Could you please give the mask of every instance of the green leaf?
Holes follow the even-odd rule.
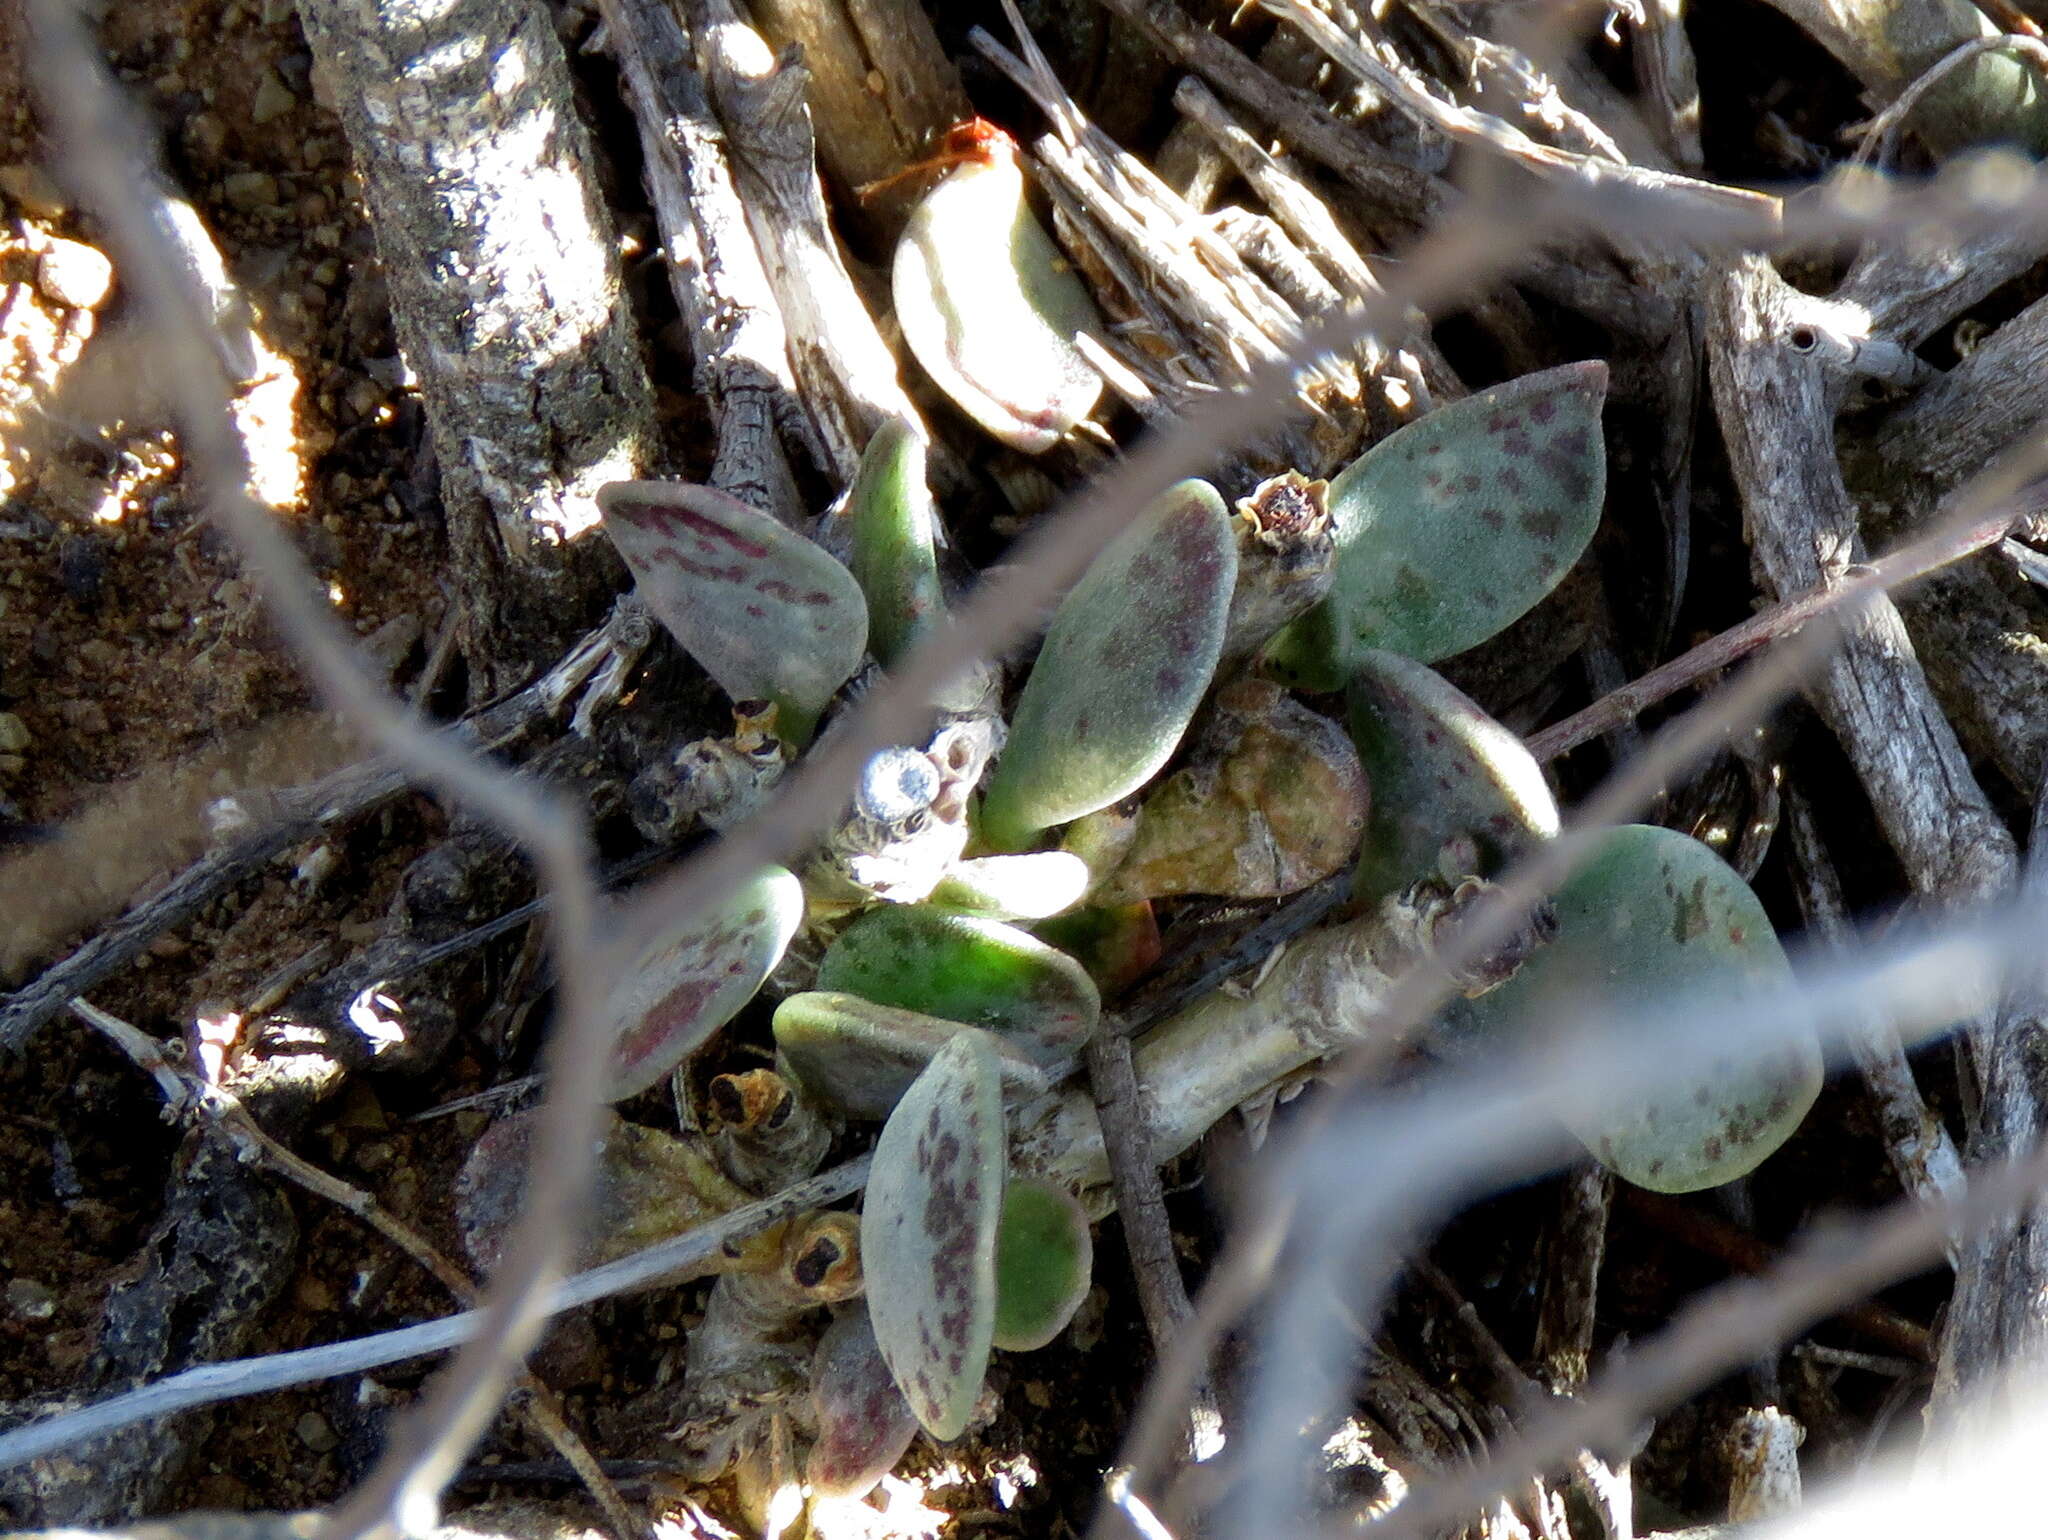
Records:
[[[997,1300],[993,1344],[1007,1351],[1030,1351],[1046,1346],[1064,1330],[1088,1292],[1092,1275],[1092,1234],[1087,1215],[1073,1195],[1055,1183],[1034,1177],[1010,1180],[1005,1191],[996,1245]]]
[[[1150,901],[1111,906],[1083,905],[1036,925],[1036,934],[1080,963],[1103,995],[1113,997],[1132,986],[1156,965],[1164,952],[1161,933]]]
[[[1353,660],[1348,698],[1351,733],[1373,794],[1354,879],[1354,896],[1373,904],[1437,870],[1447,844],[1470,841],[1473,867],[1447,876],[1493,876],[1523,850],[1558,833],[1559,814],[1540,769],[1520,740],[1434,671],[1397,654],[1367,650]]]
[[[606,1095],[613,1102],[635,1094],[658,1082],[751,1000],[778,962],[804,916],[805,904],[801,882],[787,870],[770,866],[714,908],[647,940],[610,990],[606,1008],[618,1031]]]
[[[1526,961],[1515,978],[1490,993],[1452,1008],[1464,1021],[1464,1035],[1524,1032],[1541,1025],[1605,1017],[1623,1031],[1633,1015],[1653,1016],[1676,1001],[1726,1000],[1729,1019],[1740,1020],[1744,991],[1781,983],[1791,971],[1767,916],[1747,884],[1708,847],[1680,833],[1648,825],[1601,830],[1587,858],[1554,896],[1557,937]],[[1571,1129],[1604,1164],[1635,1184],[1662,1192],[1688,1192],[1724,1183],[1751,1171],[1790,1137],[1817,1095],[1823,1069],[1817,1044],[1810,1037],[1743,1068],[1731,1055],[1701,1075]]]
[[[1060,913],[1082,900],[1090,880],[1089,867],[1080,857],[1061,850],[981,857],[955,862],[930,895],[936,904],[1000,919],[1044,919]]]
[[[869,645],[884,668],[912,648],[946,612],[935,555],[936,519],[926,480],[926,445],[915,429],[902,419],[890,419],[877,430],[866,447],[843,514],[851,523],[851,569],[865,597],[870,621]]]
[[[1170,489],[1104,550],[1060,605],[1014,713],[1009,741],[989,784],[977,825],[985,841],[999,850],[1019,850],[1043,830],[1100,809],[1142,787],[1172,756],[1215,671],[1237,571],[1235,539],[1220,496],[1205,482],[1189,479]]]
[[[788,716],[777,729],[793,741],[805,740],[818,714],[859,666],[867,645],[867,604],[851,573],[819,546],[736,499],[708,487],[666,482],[621,482],[600,487],[596,497],[607,532],[634,574],[641,596],[676,639],[735,701],[773,699]]]
[[[883,1121],[940,1048],[968,1027],[963,1023],[867,1000],[848,993],[820,990],[789,995],[777,1008],[772,1027],[783,1064],[812,1094],[851,1118]],[[993,1040],[1005,1091],[1025,1098],[1047,1090],[1052,1079],[1025,1050],[998,1037]]]
[[[1605,451],[1599,421],[1608,381],[1605,363],[1583,362],[1526,376],[1441,408],[1382,440],[1332,482],[1329,497],[1338,547],[1335,581],[1326,600],[1276,637],[1264,657],[1283,681],[1318,691],[1337,690],[1361,651],[1385,648],[1428,663],[1463,651],[1499,633],[1552,590],[1582,553],[1599,521],[1605,490]]]
[[[936,1439],[952,1439],[964,1431],[987,1369],[996,1311],[995,1244],[1005,1176],[1006,1144],[995,1052],[986,1034],[970,1030],[955,1036],[936,1056],[891,1113],[876,1146],[862,1214],[861,1245],[870,1315],[880,1352],[915,1416]]]
[[[905,343],[936,384],[965,412],[995,437],[1026,453],[1042,453],[1095,407],[1103,382],[1075,345],[1075,337],[1100,330],[1099,316],[1085,286],[1030,212],[1014,145],[1006,140],[952,171],[913,209],[895,253],[891,290]]]
[[[983,917],[948,912],[930,906],[888,905],[865,913],[837,937],[820,964],[815,987],[990,1029],[1042,1065],[1064,1064],[1093,1033],[1100,1019],[1100,994],[1079,963],[1023,930]]]

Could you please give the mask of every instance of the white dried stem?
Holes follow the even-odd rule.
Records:
[[[787,333],[725,153],[722,128],[714,117],[686,37],[670,9],[654,0],[599,0],[611,51],[620,66],[645,158],[643,175],[667,260],[670,287],[693,340],[693,381],[708,399],[719,441],[709,483],[797,530],[805,517],[779,430],[796,424],[811,459],[824,459],[798,398],[789,363]]]
[[[726,0],[687,0],[684,11],[735,165],[745,213],[789,333],[789,361],[825,455],[824,467],[837,485],[851,485],[870,436],[886,421],[901,417],[929,438],[920,413],[903,390],[895,357],[884,343],[862,294],[847,271],[830,224],[815,164],[813,136],[804,94],[809,72],[792,56],[777,57]]]

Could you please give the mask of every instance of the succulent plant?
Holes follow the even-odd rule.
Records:
[[[871,1490],[901,1457],[918,1432],[918,1421],[881,1354],[866,1305],[856,1300],[834,1319],[819,1343],[812,1370],[812,1411],[819,1431],[806,1463],[806,1479],[816,1493],[829,1497],[859,1497]]]
[[[774,1013],[774,1035],[784,1062],[810,1093],[846,1116],[873,1121],[883,1121],[938,1050],[968,1026],[964,1023],[878,1003],[835,991],[809,991],[787,996]],[[1030,1054],[998,1037],[992,1040],[1005,1090],[1027,1095],[1044,1090],[1050,1078]]]
[[[908,347],[936,384],[972,418],[995,437],[1025,453],[1041,453],[1094,408],[1103,382],[1075,344],[1076,337],[1097,332],[1101,324],[1088,290],[1031,214],[1015,143],[994,127],[975,119],[949,134],[947,151],[959,163],[913,209],[895,252],[892,286],[898,321]]]
[[[867,1271],[869,1311],[880,1352],[920,1424],[936,1438],[952,1439],[965,1430],[987,1367],[996,1315],[995,1248],[1005,1169],[1005,1134],[995,1050],[987,1034],[967,1029],[942,1047],[890,1114],[876,1146],[862,1214],[861,1240]]]
[[[996,1241],[996,1307],[993,1342],[998,1349],[1026,1352],[1047,1346],[1064,1330],[1086,1295],[1091,1282],[1093,1258],[1091,1226],[1087,1213],[1068,1190],[1046,1180],[1025,1178],[1009,1181],[1005,1189]]]
[[[1145,794],[1121,859],[1092,896],[1104,905],[1188,893],[1240,898],[1276,897],[1297,891],[1340,869],[1355,851],[1372,797],[1356,751],[1341,729],[1267,681],[1246,677],[1223,687],[1186,755],[1186,766]]]
[[[941,906],[1007,920],[1042,919],[1061,914],[1080,901],[1089,887],[1090,873],[1085,861],[1065,851],[1043,851],[972,858],[957,862],[933,890],[932,900]]]
[[[925,442],[908,422],[893,418],[883,423],[868,442],[842,515],[850,527],[851,545],[850,568],[865,597],[869,619],[869,644],[877,660],[886,668],[916,644],[944,614],[945,606],[936,561],[936,516],[926,481]]]
[[[1454,840],[1471,843],[1471,868],[1449,876],[1492,876],[1516,855],[1558,832],[1558,812],[1540,769],[1519,739],[1433,670],[1395,654],[1369,649],[1352,660],[1348,697],[1351,733],[1374,794],[1354,876],[1354,895],[1374,903],[1438,868],[1439,857]]]
[[[801,883],[785,869],[771,866],[743,885],[717,907],[644,942],[611,989],[606,1008],[618,1031],[607,1087],[608,1099],[617,1101],[653,1086],[753,998],[786,949],[804,915]]]
[[[1221,498],[1209,484],[1192,479],[1178,484],[1138,516],[1100,555],[1059,606],[1012,718],[1008,745],[988,784],[977,827],[985,842],[999,851],[1019,850],[1044,830],[1102,808],[1142,787],[1170,759],[1209,684],[1218,660],[1237,570],[1235,542]]]
[[[965,1430],[993,1349],[1042,1347],[1062,1330],[1089,1285],[1090,1216],[1108,1202],[1106,1158],[1092,1096],[1068,1074],[1101,1016],[1101,989],[1126,986],[1159,956],[1152,895],[1281,895],[1342,867],[1364,832],[1355,885],[1370,907],[1293,943],[1249,992],[1211,994],[1147,1032],[1133,1055],[1159,1158],[1185,1147],[1228,1109],[1373,1030],[1389,982],[1432,951],[1501,863],[1558,830],[1549,790],[1519,742],[1420,662],[1481,642],[1535,604],[1583,549],[1601,509],[1603,365],[1585,364],[1532,376],[1444,409],[1386,440],[1326,488],[1291,474],[1268,481],[1230,517],[1211,485],[1184,481],[1141,512],[1058,606],[1004,737],[998,673],[970,680],[929,749],[878,752],[845,815],[794,880],[776,873],[714,923],[647,952],[620,996],[636,1027],[620,1086],[649,1085],[750,996],[786,945],[807,897],[813,927],[774,1019],[778,1071],[724,1077],[716,1150],[775,1131],[782,1101],[803,1109],[806,1153],[843,1117],[883,1121],[859,1229],[868,1305],[842,1311],[813,1362],[811,1479],[820,1492],[863,1492],[897,1459],[917,1424],[944,1439]],[[850,576],[819,548],[695,488],[671,504],[637,486],[608,489],[606,511],[653,604],[688,611],[676,630],[728,689],[776,699],[805,731],[871,644],[885,666],[927,635],[944,610],[922,443],[906,423],[878,431],[829,539],[849,551]],[[1071,336],[1094,322],[1060,300],[1048,243],[1024,209],[1013,157],[971,158],[921,204],[897,258],[898,303],[913,350],[973,416],[1020,448],[1043,449],[1095,401],[1093,371],[1072,371]],[[1265,658],[1285,680],[1350,687],[1351,739],[1265,678],[1231,680],[1166,780],[1223,657],[1249,658],[1278,624]],[[1803,1108],[1796,1084],[1776,1099],[1739,1080],[1706,1103],[1773,1129]],[[1586,1134],[1625,1175],[1642,1167],[1649,1135],[1627,1118]],[[1604,958],[1602,933],[1560,897],[1571,918],[1550,955]],[[765,1276],[721,1285],[728,1316],[758,1294],[794,1311],[801,1301]],[[818,601],[763,618],[744,599],[765,578]],[[1472,976],[1487,988],[1525,964],[1534,924]],[[738,538],[755,564],[706,576],[691,569]],[[971,824],[985,854],[966,857],[962,825],[988,757],[1001,747]],[[803,631],[804,609],[859,615],[859,627]],[[1710,882],[1692,902],[1717,923],[1737,902]],[[754,1367],[782,1387],[785,1363],[771,1354]],[[1030,848],[1064,824],[1066,849]]]
[[[1650,826],[1624,826],[1601,831],[1572,875],[1554,895],[1557,936],[1500,989],[1452,1008],[1467,1044],[1529,1031],[1562,1010],[1573,1023],[1598,1015],[1620,1024],[1676,999],[1725,999],[1734,1014],[1745,991],[1783,981],[1790,969],[1768,917],[1747,884],[1708,847],[1676,831]],[[1573,1132],[1603,1163],[1632,1183],[1659,1191],[1686,1192],[1723,1183],[1749,1172],[1790,1137],[1817,1095],[1821,1077],[1820,1051],[1810,1038],[1746,1066],[1730,1058],[1642,1103],[1573,1125]]]
[[[1064,1066],[1093,1032],[1100,1018],[1100,992],[1076,961],[1027,932],[995,920],[922,906],[891,905],[875,909],[854,922],[835,940],[819,966],[816,988],[835,991],[988,1029],[1044,1066]]]
[[[806,741],[818,714],[860,665],[869,634],[866,603],[851,573],[816,544],[724,493],[708,487],[666,482],[620,482],[600,487],[597,499],[607,532],[634,574],[642,598],[682,646],[735,701],[771,700],[781,708],[776,730],[795,743]]]
[[[1429,663],[1489,639],[1530,609],[1560,581],[1587,545],[1600,514],[1605,486],[1605,454],[1599,420],[1607,382],[1606,365],[1589,361],[1531,374],[1441,408],[1378,442],[1331,483],[1328,494],[1338,549],[1333,586],[1320,605],[1276,636],[1265,654],[1269,666],[1285,681],[1323,692],[1340,688],[1352,663],[1366,649],[1387,649]]]

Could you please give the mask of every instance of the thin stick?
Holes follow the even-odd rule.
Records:
[[[420,1324],[334,1344],[195,1368],[65,1414],[0,1433],[0,1470],[5,1470],[119,1429],[195,1406],[363,1372],[408,1359],[438,1353],[478,1339],[485,1323],[482,1311],[469,1311]],[[678,1274],[688,1273],[727,1248],[800,1214],[841,1199],[865,1184],[869,1162],[865,1155],[670,1240],[561,1282],[545,1300],[545,1311],[552,1315],[616,1295],[650,1287]]]
[[[1109,1163],[1112,1188],[1146,1323],[1157,1353],[1162,1354],[1194,1313],[1179,1267],[1159,1174],[1150,1154],[1151,1141],[1137,1087],[1130,1037],[1114,1030],[1098,1032],[1086,1048],[1086,1064]],[[1195,1385],[1190,1398],[1191,1448],[1219,1416],[1211,1377],[1204,1375]]]
[[[1957,1193],[1965,1180],[1961,1159],[1943,1124],[1925,1104],[1897,1033],[1882,1021],[1873,1019],[1864,1032],[1850,1035],[1850,1047],[1878,1111],[1879,1128],[1905,1192],[1926,1199]],[[1836,946],[1844,945],[1851,932],[1840,881],[1822,843],[1809,799],[1794,785],[1785,796],[1787,821],[1793,845],[1798,896],[1809,932]]]
[[[1763,647],[1798,633],[1810,621],[1833,610],[1839,602],[1839,589],[1821,586],[1781,601],[1702,643],[1527,739],[1527,747],[1540,762],[1547,762],[1589,742],[1699,680],[1721,672]],[[1894,554],[1892,587],[1905,585],[2001,541],[2006,531],[2026,512],[2016,509],[1973,522],[1948,526]]]
[[[308,1162],[270,1136],[233,1093],[172,1064],[155,1038],[81,998],[69,1003],[72,1013],[100,1032],[157,1081],[173,1114],[219,1131],[235,1149],[243,1164],[256,1164],[337,1207],[378,1233],[444,1286],[465,1308],[476,1305],[476,1289],[471,1280],[430,1242],[386,1210],[371,1195]],[[519,1412],[585,1484],[620,1540],[632,1540],[644,1531],[587,1446],[567,1422],[557,1395],[529,1370],[517,1375]],[[247,1014],[254,1015],[263,1007],[252,1001]]]

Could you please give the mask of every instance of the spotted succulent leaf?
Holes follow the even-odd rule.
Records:
[[[667,482],[620,482],[599,488],[597,499],[607,532],[634,574],[641,596],[676,639],[734,700],[775,700],[785,714],[777,729],[795,742],[806,738],[817,715],[858,667],[867,646],[868,619],[865,600],[851,573],[818,545],[736,499],[709,487]]]
[[[1006,1144],[995,1051],[986,1033],[969,1029],[944,1046],[897,1104],[877,1141],[864,1203],[861,1236],[871,1318],[879,1350],[920,1424],[936,1438],[951,1439],[964,1432],[986,1370],[996,1315],[995,1248],[1005,1174]]]
[[[1454,1008],[1474,1030],[1518,1033],[1545,1022],[1603,1017],[1621,1025],[1681,999],[1723,998],[1733,1019],[1739,1019],[1743,992],[1783,982],[1790,969],[1767,915],[1747,884],[1707,846],[1679,832],[1651,826],[1622,826],[1594,835],[1592,849],[1554,896],[1557,932],[1504,986]],[[1636,1185],[1666,1192],[1688,1192],[1727,1182],[1752,1170],[1791,1136],[1818,1093],[1822,1064],[1817,1044],[1809,1037],[1744,1067],[1731,1056],[1702,1074],[1573,1127],[1573,1132],[1605,1165]]]
[[[1042,831],[1102,808],[1143,786],[1171,757],[1210,682],[1219,656],[1237,571],[1236,541],[1220,496],[1206,482],[1189,479],[1168,490],[1104,550],[1060,605],[1014,713],[1007,748],[998,762],[981,808],[979,831],[998,850],[1019,850]]]
[[[1541,771],[1520,740],[1433,670],[1397,654],[1368,650],[1353,659],[1348,695],[1350,729],[1373,794],[1354,879],[1354,894],[1373,903],[1440,869],[1440,860],[1453,842],[1469,842],[1473,868],[1444,876],[1492,876],[1520,852],[1558,833],[1558,811]]]
[[[871,1001],[989,1029],[1043,1066],[1064,1065],[1096,1029],[1101,1011],[1099,991],[1079,963],[1025,931],[996,920],[946,911],[929,905],[887,905],[864,914],[836,938],[820,963],[815,988],[852,994]]]
[[[1361,651],[1385,648],[1429,663],[1465,650],[1499,633],[1552,590],[1582,553],[1598,521],[1605,492],[1605,451],[1599,422],[1609,374],[1597,360],[1531,374],[1441,408],[1382,440],[1332,482],[1328,498],[1338,546],[1334,583],[1323,602],[1276,637],[1266,652],[1267,663],[1286,682],[1317,690],[1337,690]]]
[[[617,1101],[653,1086],[751,1000],[782,956],[804,915],[804,894],[798,878],[780,867],[770,867],[739,887],[721,903],[678,926],[644,940],[612,986],[605,1009],[618,1026],[606,1098]]]

